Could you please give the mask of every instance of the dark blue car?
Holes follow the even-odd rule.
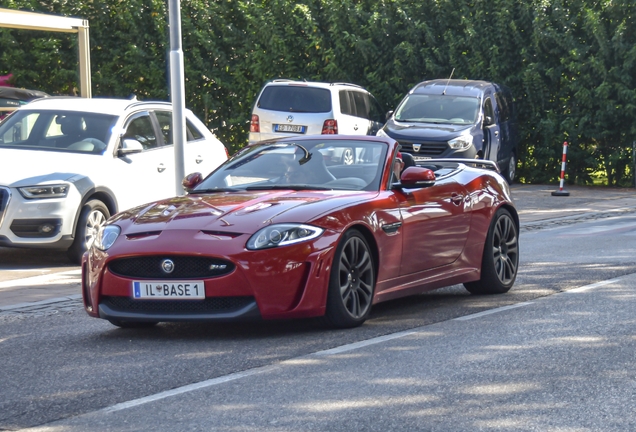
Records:
[[[377,135],[387,135],[399,142],[403,152],[411,153],[416,161],[431,158],[477,158],[495,161],[510,184],[514,180],[517,160],[518,133],[514,106],[512,96],[508,90],[494,83],[483,81],[438,79],[422,82],[411,89],[395,110],[387,113],[387,122]]]

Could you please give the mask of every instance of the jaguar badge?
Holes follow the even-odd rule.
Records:
[[[173,272],[175,266],[173,261],[169,259],[164,259],[161,263],[161,267],[164,272],[168,274]]]

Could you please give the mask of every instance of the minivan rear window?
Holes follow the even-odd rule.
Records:
[[[326,89],[320,88],[297,86],[267,86],[263,91],[257,104],[260,109],[289,112],[320,113],[330,112],[332,108],[330,91]]]

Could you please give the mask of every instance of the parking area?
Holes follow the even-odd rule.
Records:
[[[80,281],[80,267],[69,262],[64,252],[45,250],[13,249],[0,247],[0,309],[32,303],[37,307],[52,301],[57,302],[72,300],[79,301]],[[636,212],[636,190],[632,188],[611,188],[572,186],[565,188],[571,196],[561,197],[550,195],[559,187],[547,185],[526,185],[514,184],[511,189],[521,220],[521,232],[577,222],[582,220],[597,219],[615,215]]]

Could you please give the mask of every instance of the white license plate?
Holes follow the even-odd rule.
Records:
[[[133,291],[133,298],[138,299],[155,299],[159,300],[166,299],[205,299],[204,281],[164,281],[158,280],[156,281],[133,281],[132,285]]]
[[[279,124],[275,124],[274,128],[276,132],[284,132],[301,133],[305,133],[306,127],[306,126],[297,125]]]
[[[432,159],[432,157],[422,156],[413,156],[413,158],[415,161],[424,160],[428,160]]]

